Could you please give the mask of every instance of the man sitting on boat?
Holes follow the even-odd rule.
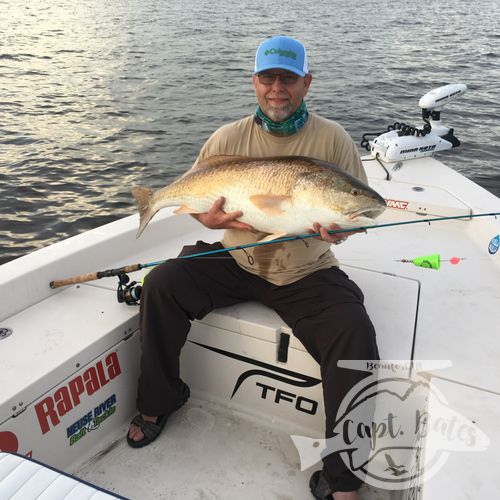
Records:
[[[375,331],[363,305],[363,293],[340,268],[329,246],[342,242],[348,234],[332,235],[317,223],[310,230],[320,233],[320,237],[306,241],[294,241],[231,252],[232,258],[172,259],[154,269],[146,278],[141,297],[141,318],[142,354],[137,403],[139,415],[134,418],[126,440],[133,447],[142,447],[152,442],[161,432],[169,415],[181,406],[189,398],[189,389],[179,377],[179,355],[188,335],[191,320],[202,318],[213,309],[250,300],[258,301],[275,310],[292,329],[294,334],[320,365],[326,414],[326,436],[331,437],[338,408],[348,390],[364,377],[363,373],[337,367],[337,361],[344,359],[378,359]],[[264,41],[257,50],[253,83],[259,106],[255,114],[219,128],[203,146],[196,163],[216,155],[233,155],[254,157],[287,156],[306,156],[336,164],[366,184],[367,179],[354,143],[340,125],[308,111],[304,100],[312,81],[304,46],[293,38],[278,36]],[[225,229],[223,241],[212,244],[201,242],[183,249],[182,255],[256,242],[266,236],[238,220],[242,212],[224,213],[224,199],[219,199],[207,213],[194,216],[209,229]],[[361,480],[352,474],[337,452],[324,458],[324,469],[312,492],[318,498],[355,499]]]

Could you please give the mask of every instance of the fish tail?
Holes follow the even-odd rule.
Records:
[[[140,225],[136,237],[138,239],[151,219],[157,211],[153,209],[151,202],[151,197],[153,193],[152,189],[141,187],[134,187],[131,192],[136,200],[138,206],[140,218]]]

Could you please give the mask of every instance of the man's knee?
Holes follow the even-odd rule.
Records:
[[[376,335],[374,327],[363,305],[352,304],[345,308],[345,314],[340,316],[338,326],[339,334],[342,338],[340,343],[345,345],[345,349],[349,352],[351,359],[376,359],[378,355],[378,351],[376,343]]]
[[[363,305],[356,303],[347,303],[328,308],[313,317],[305,318],[297,323],[294,333],[318,362],[327,358],[340,356],[346,359],[377,359],[378,353],[376,342],[376,336],[374,327]]]

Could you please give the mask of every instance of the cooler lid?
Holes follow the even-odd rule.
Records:
[[[380,354],[383,359],[406,360],[411,359],[419,293],[419,284],[416,280],[379,272],[347,266],[341,268],[358,284],[365,296],[365,306],[375,327]],[[218,309],[212,312],[202,319],[200,323],[275,343],[279,343],[281,332],[292,334],[291,330],[276,312],[257,302],[246,302],[238,305]],[[306,350],[297,338],[292,335],[290,342],[290,348]]]

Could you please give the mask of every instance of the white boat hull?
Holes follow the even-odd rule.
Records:
[[[205,229],[188,216],[175,216],[167,209],[158,215],[139,241],[135,239],[139,218],[132,216],[62,242],[0,267],[0,327],[12,328],[12,335],[0,342],[1,371],[0,376],[0,443],[3,451],[16,451],[79,474],[126,496],[146,499],[167,491],[166,498],[195,498],[197,491],[214,498],[233,498],[239,478],[245,476],[248,497],[238,493],[238,498],[273,498],[262,491],[280,492],[305,499],[308,473],[302,473],[289,435],[300,434],[318,438],[325,432],[319,368],[277,315],[259,304],[248,303],[214,312],[194,324],[181,359],[182,376],[191,387],[194,396],[150,450],[128,450],[123,438],[134,411],[139,352],[138,309],[115,302],[116,277],[53,291],[48,284],[52,280],[77,274],[177,256],[182,246],[200,239],[216,241],[221,233]],[[453,393],[465,393],[470,405],[463,409],[470,419],[477,418],[493,441],[500,438],[492,415],[500,416],[500,386],[496,356],[500,343],[492,333],[498,329],[500,255],[487,253],[489,244],[500,231],[500,223],[494,219],[466,219],[469,214],[499,209],[499,200],[434,159],[426,158],[404,163],[402,168],[365,161],[371,185],[388,200],[387,222],[418,218],[423,214],[431,216],[464,215],[462,220],[388,230],[372,230],[335,248],[343,269],[357,282],[365,294],[367,309],[375,326],[382,359],[451,359],[451,368],[430,373],[454,386]],[[500,483],[487,472],[495,451],[491,449],[476,455],[477,462],[470,464],[471,458],[449,460],[439,475],[413,492],[424,498],[443,498],[427,492],[442,491],[447,469],[474,498],[477,491],[460,477],[458,464],[467,463],[470,473],[489,480],[481,485],[483,496],[499,496]],[[239,454],[227,443],[210,452],[211,432],[220,439],[224,423],[232,419],[237,429],[247,420],[251,434],[270,438],[260,446],[243,432],[243,448]],[[177,463],[157,486],[139,484],[143,479],[128,472],[131,467],[148,470],[144,457],[157,464]],[[443,263],[440,272],[396,261],[439,252],[444,259],[456,256],[463,258],[458,266]],[[185,439],[198,430],[207,449],[185,444],[186,455],[172,433]],[[281,334],[291,335],[286,362],[277,361]],[[377,492],[367,489],[365,498],[398,498],[406,492]],[[190,467],[191,484],[180,487],[177,481],[185,467]],[[283,465],[268,473],[255,462],[259,460],[272,464],[282,459]],[[103,482],[102,469],[110,461],[114,464]],[[254,473],[259,488],[248,485]],[[224,459],[225,447],[233,453]],[[475,415],[472,402],[480,404]],[[93,463],[81,468],[93,456]]]

